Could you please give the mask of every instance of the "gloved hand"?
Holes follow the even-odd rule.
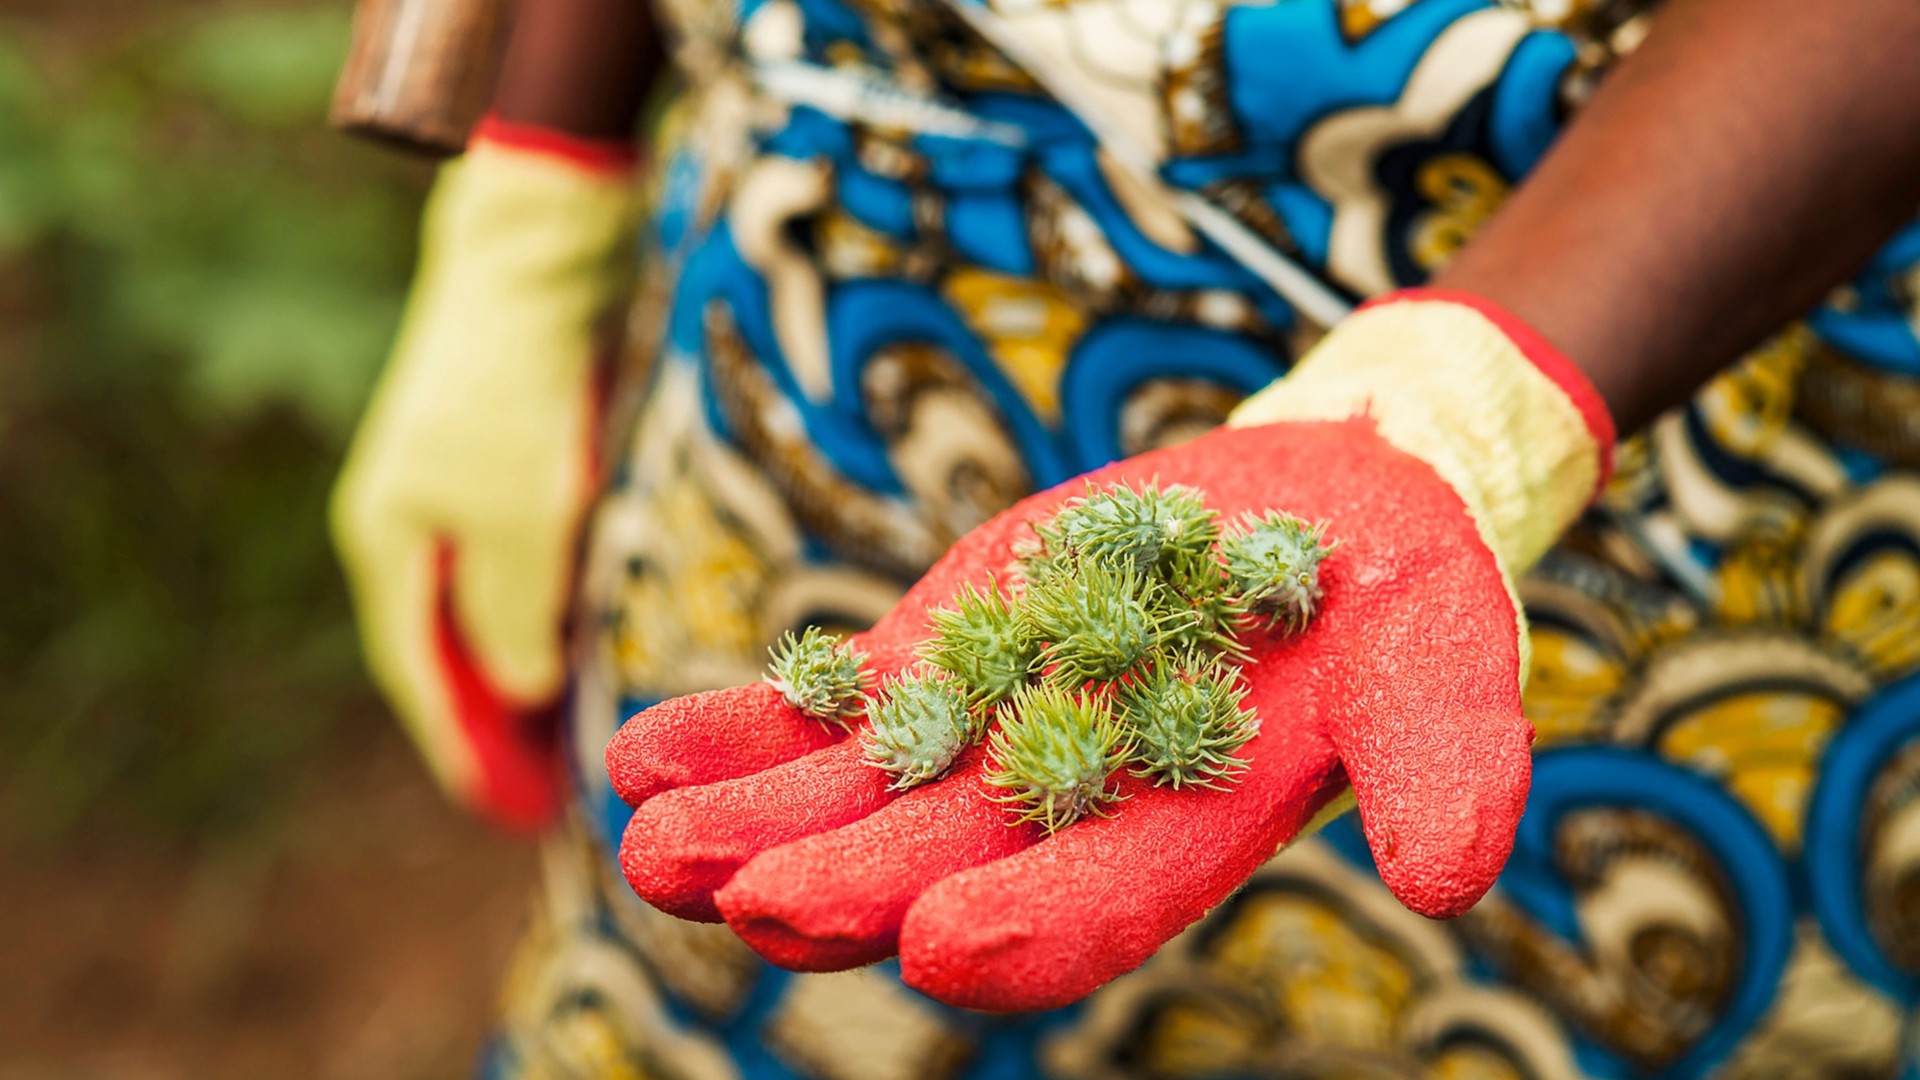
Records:
[[[1252,635],[1243,677],[1261,729],[1239,753],[1251,766],[1225,790],[1173,790],[1121,775],[1126,797],[1108,818],[1087,818],[1045,838],[986,797],[978,748],[942,779],[897,795],[854,740],[798,713],[769,685],[742,687],[665,702],[628,722],[608,749],[615,787],[636,809],[622,845],[623,870],[640,896],[684,918],[725,920],[758,952],[785,967],[831,970],[899,952],[905,982],[955,1006],[1034,1011],[1069,1003],[1135,966],[1236,889],[1267,857],[1345,804],[1349,784],[1383,880],[1410,909],[1438,918],[1460,913],[1486,891],[1508,855],[1529,782],[1531,728],[1520,712],[1526,636],[1511,577],[1535,561],[1589,500],[1607,471],[1613,434],[1602,402],[1575,368],[1509,316],[1469,296],[1417,292],[1395,295],[1350,317],[1286,378],[1243,404],[1226,428],[1184,445],[1115,464],[1087,477],[1096,487],[1153,480],[1196,488],[1224,520],[1276,508],[1325,525],[1340,546],[1321,564],[1322,610],[1300,635]],[[929,610],[1005,571],[1034,522],[1086,487],[1080,480],[1026,500],[963,538],[876,627],[854,639],[880,679],[907,667],[930,632]]]
[[[586,142],[534,127],[484,122],[465,156],[444,168],[427,209],[419,268],[395,350],[348,455],[331,507],[335,539],[348,573],[370,669],[447,789],[499,824],[530,830],[551,820],[561,803],[555,720],[564,677],[563,632],[580,520],[594,489],[606,318],[622,293],[634,219],[633,154],[625,144]]]

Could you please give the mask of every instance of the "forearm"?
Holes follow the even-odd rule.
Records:
[[[520,4],[493,100],[493,113],[504,121],[542,127],[577,137],[598,140],[631,138],[641,109],[664,63],[661,43],[646,0],[545,0]]]
[[[1859,265],[1892,230],[1920,208],[1920,6],[1909,0],[1854,0],[1840,4],[1808,4],[1800,0],[1669,0],[1647,42],[1612,74],[1553,150],[1482,232],[1434,282],[1490,298],[1534,327],[1589,374],[1625,433],[1642,425],[1780,326],[1801,314]]]

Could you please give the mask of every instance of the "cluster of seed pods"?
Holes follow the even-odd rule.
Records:
[[[1322,527],[1281,512],[1248,515],[1227,528],[1190,487],[1151,485],[1090,490],[1041,523],[1003,586],[964,587],[950,605],[932,612],[933,636],[920,648],[921,665],[876,689],[862,670],[864,655],[813,627],[776,647],[768,680],[806,714],[846,727],[864,713],[867,759],[906,788],[940,777],[967,747],[989,741],[988,783],[1015,821],[1035,821],[1051,833],[1115,800],[1110,778],[1121,767],[1173,788],[1227,785],[1247,763],[1236,755],[1258,729],[1240,682],[1241,634],[1253,629],[1292,634],[1305,628],[1320,601],[1319,564],[1332,549]]]

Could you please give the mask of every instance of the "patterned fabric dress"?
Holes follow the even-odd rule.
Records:
[[[762,964],[723,928],[677,922],[634,900],[611,861],[627,813],[602,776],[601,749],[618,724],[651,701],[759,678],[770,641],[809,622],[852,629],[873,620],[956,537],[1029,491],[1216,425],[1242,396],[1281,374],[1321,330],[1310,304],[1227,251],[1190,208],[1199,199],[1340,302],[1425,280],[1497,206],[1650,18],[1633,2],[1449,0],[916,0],[663,0],[685,89],[665,123],[617,470],[591,530],[573,732],[580,802],[571,836],[550,846],[542,915],[516,964],[487,1076],[853,1079],[1275,1077],[1325,1078],[1920,1077],[1910,1034],[1920,979],[1920,227],[1905,232],[1828,304],[1629,443],[1605,498],[1522,588],[1535,632],[1527,711],[1540,733],[1533,790],[1511,865],[1484,903],[1449,924],[1411,916],[1379,885],[1351,821],[1291,848],[1198,926],[1076,1008],[1020,1018],[963,1014],[904,989],[890,965],[836,975],[793,975]]]

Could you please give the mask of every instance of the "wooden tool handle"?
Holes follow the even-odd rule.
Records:
[[[511,21],[512,0],[359,0],[351,45],[332,103],[331,120],[340,129],[398,144],[436,157],[463,151],[472,128],[489,104]]]

